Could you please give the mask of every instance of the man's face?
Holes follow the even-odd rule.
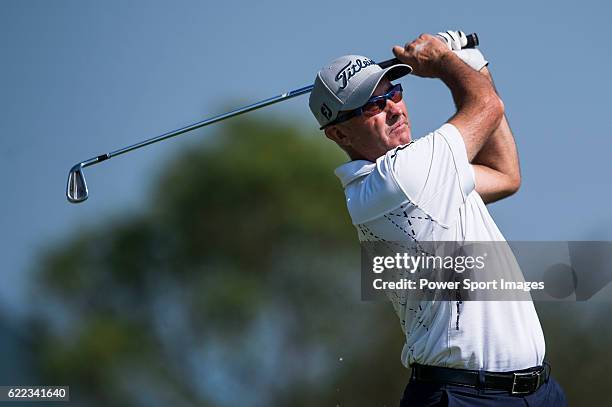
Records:
[[[388,99],[384,110],[378,114],[373,116],[360,115],[326,129],[326,135],[341,146],[349,155],[353,159],[363,159],[374,161],[388,151],[398,146],[409,143],[411,139],[411,125],[403,98],[398,104]],[[384,77],[378,85],[372,96],[378,96],[387,93],[392,87],[391,82]]]

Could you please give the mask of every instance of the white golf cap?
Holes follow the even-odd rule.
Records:
[[[358,108],[364,105],[371,96],[382,78],[386,76],[390,80],[395,80],[412,72],[410,65],[399,64],[383,69],[369,58],[357,55],[345,55],[333,61],[318,72],[314,84],[309,100],[309,107],[320,125],[324,126],[335,120],[339,112]]]

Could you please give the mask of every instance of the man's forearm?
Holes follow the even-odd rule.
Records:
[[[508,123],[505,114],[500,124],[492,133],[483,147],[472,161],[472,164],[478,164],[483,165],[500,172],[520,182],[520,169],[518,155],[513,135]]]
[[[508,123],[507,119],[504,115],[499,125],[491,134],[482,148],[474,158],[471,163],[475,166],[475,171],[477,179],[477,191],[481,196],[485,202],[492,202],[501,199],[510,195],[517,191],[520,185],[521,179],[519,162],[517,150],[513,135]],[[481,72],[485,76],[493,83],[492,77],[486,67]]]
[[[490,81],[481,74],[471,68],[454,55],[443,61],[446,65],[440,78],[449,87],[458,111],[448,122],[461,126],[462,135],[471,139],[466,141],[466,149],[471,162],[487,142],[488,138],[500,124],[499,120],[503,113],[503,106]]]

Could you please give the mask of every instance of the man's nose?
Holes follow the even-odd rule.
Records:
[[[394,118],[394,117],[402,114],[401,103],[401,101],[396,103],[394,102],[390,99],[388,99],[386,105],[385,109],[387,112],[387,116],[390,118]]]

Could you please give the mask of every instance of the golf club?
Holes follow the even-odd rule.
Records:
[[[111,158],[188,132],[238,115],[283,101],[308,93],[313,89],[313,85],[310,85],[297,89],[227,112],[178,129],[161,135],[129,146],[121,149],[100,155],[78,163],[70,169],[67,184],[66,195],[69,202],[74,203],[79,203],[85,201],[88,197],[88,189],[83,170],[86,167],[102,162]],[[473,48],[479,44],[479,39],[475,32],[467,35],[467,44],[464,48]],[[402,62],[394,58],[382,62],[378,64],[383,69]]]

